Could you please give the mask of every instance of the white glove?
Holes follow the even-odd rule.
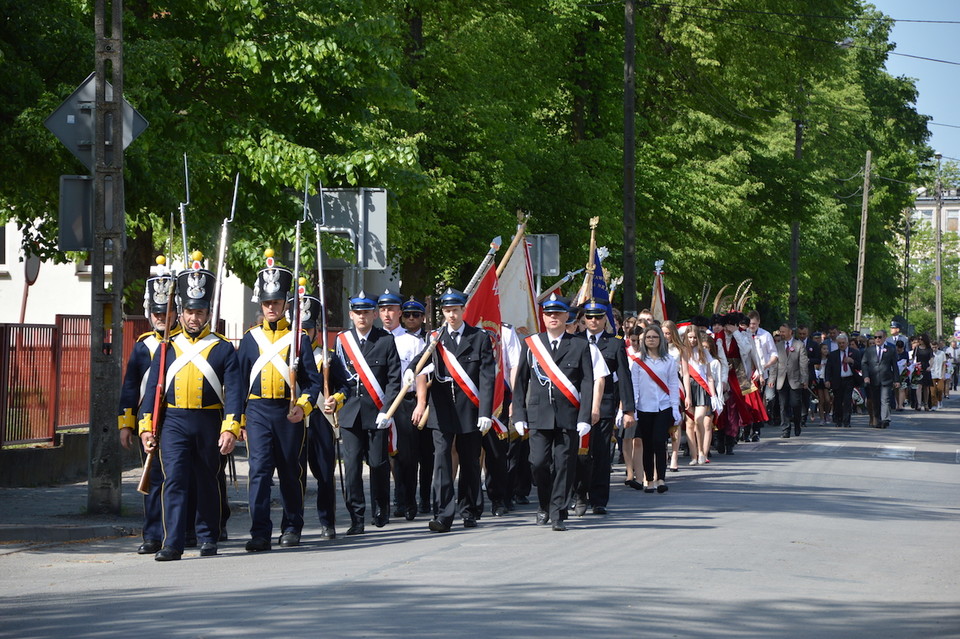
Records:
[[[491,418],[487,417],[480,417],[478,420],[477,427],[481,434],[485,434],[491,429],[493,422]]]
[[[416,383],[414,370],[409,368],[404,371],[402,378],[403,385],[409,388],[415,388]]]
[[[576,426],[578,434],[578,436],[583,437],[591,431],[591,425],[585,422],[578,422]]]
[[[718,413],[722,412],[723,408],[723,400],[715,395],[711,397],[711,406],[714,412]]]
[[[387,418],[386,414],[381,412],[377,415],[376,422],[376,429],[386,429],[390,428],[393,422],[393,418]]]
[[[527,432],[528,428],[527,423],[522,421],[514,422],[514,427],[516,431],[521,437]]]
[[[623,413],[622,409],[618,409],[615,419],[615,427],[618,431],[623,429]]]

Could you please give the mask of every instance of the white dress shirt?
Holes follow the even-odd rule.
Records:
[[[665,359],[646,358],[643,362],[668,386],[669,394],[665,393],[658,383],[654,381],[646,371],[630,358],[630,370],[634,388],[635,400],[637,411],[644,412],[659,412],[668,408],[672,408],[674,424],[680,421],[679,401],[679,386],[678,363],[674,357],[668,355]]]

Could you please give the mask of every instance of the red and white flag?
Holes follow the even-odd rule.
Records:
[[[517,332],[523,337],[543,331],[538,310],[528,243],[524,236],[505,264],[501,264],[499,283],[500,316],[502,321],[513,325]]]
[[[492,414],[494,431],[500,439],[507,438],[508,430],[504,422],[499,417],[503,411],[505,388],[501,341],[501,306],[499,286],[496,271],[491,263],[465,308],[463,318],[465,322],[486,330],[492,341],[496,366],[496,372]]]

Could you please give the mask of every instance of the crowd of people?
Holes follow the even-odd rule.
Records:
[[[361,291],[349,299],[351,327],[338,335],[333,348],[323,349],[319,298],[302,294],[292,303],[293,274],[268,258],[253,290],[262,320],[245,334],[237,348],[208,327],[213,274],[198,267],[146,280],[145,308],[155,328],[139,339],[126,369],[119,421],[122,445],[130,448],[138,435],[144,451],[161,458],[144,501],[143,542],[137,550],[160,561],[179,560],[186,547],[199,546],[201,556],[215,555],[226,534],[225,460],[239,441],[245,441],[249,457],[250,553],[273,549],[272,492],[276,474],[282,510],[277,545],[299,546],[305,519],[306,468],[317,480],[317,511],[323,539],[336,538],[337,473],[349,521],[348,536],[365,534],[366,523],[386,527],[391,516],[411,521],[426,515],[431,533],[448,533],[457,520],[471,529],[485,513],[499,518],[534,499],[537,524],[564,532],[570,515],[606,515],[615,461],[625,465],[624,485],[650,493],[665,493],[685,448],[689,466],[708,465],[715,454],[732,455],[739,441],[758,441],[765,426],[786,438],[800,436],[809,423],[847,428],[855,410],[868,412],[871,426],[886,428],[896,410],[936,410],[957,384],[960,349],[920,336],[908,339],[897,322],[872,334],[844,333],[832,327],[821,333],[783,323],[774,334],[762,328],[759,313],[733,311],[683,322],[659,321],[647,310],[625,319],[604,300],[591,299],[577,307],[554,293],[540,303],[544,331],[528,336],[503,323],[498,333],[465,322],[467,296],[451,287],[438,298],[443,320],[435,331],[425,329],[426,304],[388,289],[375,298]],[[364,486],[363,465],[368,466],[370,516]]]

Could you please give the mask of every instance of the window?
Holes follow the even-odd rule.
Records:
[[[945,213],[946,219],[945,230],[956,232],[960,231],[960,209],[946,209]]]

